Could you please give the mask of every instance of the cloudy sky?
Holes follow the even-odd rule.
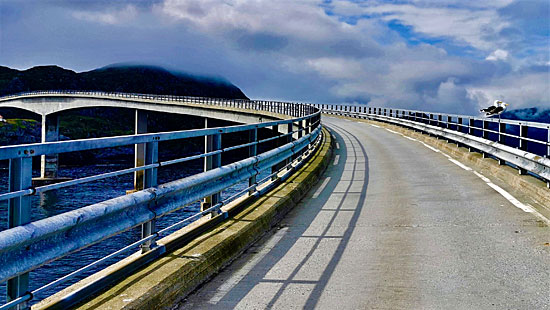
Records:
[[[471,114],[496,99],[503,99],[511,104],[511,108],[550,107],[550,8],[548,0],[493,0],[489,1],[451,0],[326,1],[306,0],[298,1],[276,0],[164,0],[136,1],[0,0],[0,65],[23,69],[38,65],[54,64],[77,71],[84,71],[119,62],[132,62],[160,65],[171,69],[201,74],[223,76],[241,88],[249,97],[257,99],[274,99],[326,103],[355,102],[378,106],[387,106]]]

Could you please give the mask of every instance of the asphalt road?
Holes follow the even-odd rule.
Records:
[[[324,117],[324,124],[331,129],[336,138],[335,158],[324,176],[298,207],[291,211],[276,230],[264,238],[218,275],[190,296],[180,305],[181,309],[403,309],[550,309],[550,228],[533,215],[516,207],[472,172],[461,168],[443,155],[388,130],[353,121]]]

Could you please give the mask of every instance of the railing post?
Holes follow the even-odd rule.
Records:
[[[482,136],[484,139],[488,139],[489,135],[488,128],[489,121],[483,120],[482,123]],[[482,152],[483,158],[487,158],[488,156],[488,154],[484,152]]]
[[[44,144],[44,142],[53,142],[59,140],[59,119],[58,115],[52,114],[50,115],[42,115],[41,134],[41,140]],[[40,177],[44,179],[54,179],[58,177],[58,154],[51,154],[47,155],[41,155],[41,172]]]
[[[147,111],[137,110],[136,108],[135,115],[135,134],[147,133],[147,128],[148,116]],[[145,161],[145,143],[135,144],[135,167],[139,167],[144,165]],[[134,172],[134,190],[139,191],[144,189],[144,170]]]
[[[221,133],[205,136],[205,153],[216,151],[221,149]],[[204,158],[204,171],[212,170],[221,166],[221,154],[214,154]],[[219,203],[220,201],[220,193],[216,193],[210,196],[205,197],[201,205],[201,212]],[[212,217],[220,213],[217,210],[210,213]],[[208,128],[208,119],[205,119],[205,127]]]
[[[259,129],[255,128],[249,131],[249,142],[256,142],[258,141],[257,136],[257,132],[258,130]],[[253,145],[249,146],[249,157],[252,157],[257,155],[257,143]],[[255,175],[249,178],[249,187],[254,185],[256,182],[257,175]],[[249,191],[249,196],[253,194],[256,190],[251,188]]]
[[[145,165],[148,165],[158,163],[158,142],[148,142],[145,146]],[[145,170],[144,175],[144,189],[154,187],[157,185],[157,176],[158,168],[150,168]],[[152,219],[152,220],[143,224],[141,228],[141,235],[142,239],[148,237],[156,232],[156,219]],[[156,241],[153,239],[146,242],[141,245],[142,253],[146,253],[152,249],[156,246]]]
[[[520,138],[519,143],[519,147],[521,150],[528,151],[528,141],[523,139],[523,138],[527,138],[528,134],[528,126],[524,125],[525,124],[520,124],[520,130],[519,134]],[[527,173],[525,169],[521,168],[518,168],[518,171],[520,175],[523,175]]]
[[[457,131],[462,132],[463,128],[463,119],[462,117],[458,117],[457,122]]]
[[[468,121],[468,134],[470,135],[474,135],[474,126],[475,122],[473,118],[469,118]],[[469,146],[468,148],[469,152],[473,152],[474,150],[473,148]]]
[[[9,192],[17,191],[31,188],[32,184],[32,157],[25,157],[21,158],[9,159]],[[24,225],[31,221],[31,196],[20,196],[20,197],[9,199],[8,206],[8,228]],[[7,302],[15,299],[25,294],[29,289],[29,273],[25,273],[7,281]],[[18,310],[23,309],[30,309],[26,302],[20,304],[14,308]]]
[[[271,180],[273,181],[277,179],[277,174],[274,174],[278,171],[280,164],[279,162],[271,167],[271,173],[275,175],[272,175]],[[273,133],[277,136],[279,135],[278,125],[274,125],[272,128]],[[278,138],[273,141],[275,141],[275,145],[274,147],[276,148],[280,146],[280,138]]]

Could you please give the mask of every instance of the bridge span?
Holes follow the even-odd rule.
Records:
[[[470,167],[468,163],[462,163],[431,146],[377,123],[323,116],[323,121],[335,137],[334,159],[325,174],[307,196],[282,222],[277,229],[251,248],[239,259],[180,304],[180,309],[479,309],[550,309],[550,232],[547,219],[536,215],[535,210],[521,209],[522,204],[495,190],[496,185]]]
[[[44,126],[54,114],[65,109],[119,104],[136,109],[136,135],[65,141],[43,139],[43,143],[0,147],[0,160],[9,160],[8,190],[0,193],[9,229],[0,230],[0,282],[6,283],[7,299],[0,309],[28,309],[39,298],[33,309],[87,309],[244,308],[440,309],[549,308],[550,267],[550,124],[476,118],[471,116],[359,106],[330,106],[276,102],[122,94],[54,92],[24,94],[0,100],[0,106],[18,106],[42,114]],[[32,157],[134,145],[136,157],[134,168],[120,169],[50,185],[32,186]],[[134,191],[122,192],[98,202],[45,218],[31,219],[32,196],[134,173]],[[214,113],[202,116],[218,118],[231,114],[248,124],[147,134],[145,110],[154,110],[155,105],[172,113]],[[138,231],[131,243],[113,252],[101,248],[101,257],[49,283],[34,284],[29,276],[51,262],[78,256],[83,249],[97,246],[136,227]],[[204,153],[159,160],[159,144],[164,141],[185,141],[203,137]],[[160,182],[157,176],[160,169],[197,160],[204,161],[204,172]],[[276,229],[246,251],[244,255],[192,295],[187,294],[227,265],[274,225],[301,200]],[[245,156],[222,166],[222,158],[239,148]],[[115,258],[121,259],[82,280],[82,276]],[[242,136],[238,145],[229,145],[224,137],[237,133]],[[193,212],[189,217],[165,222],[176,212]],[[275,135],[263,138],[257,133],[268,130]],[[319,183],[307,194],[317,179]]]

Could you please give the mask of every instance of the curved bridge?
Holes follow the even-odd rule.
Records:
[[[165,249],[154,244],[159,232],[153,228],[156,218],[204,197],[203,208],[197,217],[208,215],[221,221],[229,214],[217,193],[239,181],[248,180],[249,186],[240,192],[245,195],[257,196],[266,192],[257,179],[259,170],[269,170],[270,174],[262,179],[271,182],[284,179],[313,154],[320,135],[320,110],[324,111],[323,124],[332,131],[334,157],[318,183],[278,227],[212,280],[177,305],[181,309],[317,308],[372,309],[469,309],[502,308],[543,309],[549,307],[550,258],[550,189],[550,124],[480,119],[468,116],[355,106],[298,105],[287,103],[260,103],[252,101],[225,101],[221,106],[268,112],[283,119],[257,124],[181,132],[48,143],[0,148],[0,159],[12,158],[12,192],[0,194],[0,199],[10,199],[10,206],[30,207],[24,197],[63,185],[29,188],[28,157],[62,151],[144,143],[147,151],[143,166],[117,173],[144,171],[144,190],[57,217],[27,224],[0,232],[0,260],[5,266],[1,279],[10,278],[10,287],[19,288],[11,304],[23,305],[36,291],[25,293],[26,273],[42,264],[133,226],[142,225],[143,252],[162,256]],[[136,283],[131,277],[119,286],[102,294],[98,300],[82,305],[82,309],[141,307],[152,304],[143,302]],[[156,158],[158,142],[199,136],[211,137],[204,154],[163,163]],[[212,169],[199,175],[161,185],[156,184],[156,168],[176,162],[184,162],[190,158],[208,158]],[[250,158],[220,168],[219,155],[239,147],[250,148]],[[229,132],[250,132],[251,142],[234,147],[221,147],[221,135]],[[286,133],[262,140],[257,139],[257,129],[268,127],[279,133],[286,126]],[[279,141],[278,147],[261,155],[252,147],[273,140]],[[174,255],[183,260],[200,260],[201,254],[194,248]],[[51,248],[51,244],[68,239],[73,242]],[[167,307],[157,299],[155,307]],[[162,267],[153,264],[151,272]]]

